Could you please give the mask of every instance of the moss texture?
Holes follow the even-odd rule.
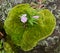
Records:
[[[3,46],[4,44],[4,49],[6,53],[14,53],[14,52],[11,47],[9,43],[5,42],[4,42]]]
[[[28,51],[32,49],[34,48],[32,47],[35,47],[37,45],[38,41],[39,41],[49,36],[53,33],[56,23],[56,20],[53,14],[47,9],[43,9],[39,11],[38,12],[35,8],[34,10],[32,7],[31,8],[29,4],[20,4],[11,9],[11,11],[9,12],[7,17],[4,23],[4,27],[7,34],[7,35],[11,37],[11,39],[15,45],[16,44],[18,46],[20,46],[22,50],[23,49],[24,51]],[[27,18],[29,19],[33,16],[35,15],[39,15],[39,19],[37,21],[38,24],[34,24],[32,27],[28,22],[24,24],[20,21],[20,17],[18,17],[22,15],[23,14],[27,14]],[[23,26],[26,25],[25,27]]]

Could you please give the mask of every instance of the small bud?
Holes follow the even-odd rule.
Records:
[[[38,19],[40,17],[38,16],[33,16],[33,18]]]

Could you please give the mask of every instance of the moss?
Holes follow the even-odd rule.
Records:
[[[9,43],[5,42],[4,43],[4,49],[6,53],[14,53],[14,52],[11,47]]]
[[[24,51],[28,51],[32,49],[34,48],[32,47],[35,47],[37,45],[38,41],[39,41],[49,36],[53,33],[56,23],[56,20],[53,14],[47,9],[43,9],[39,11],[37,11],[37,10],[30,7],[29,4],[22,4],[18,5],[11,9],[11,11],[9,12],[7,17],[4,23],[4,27],[6,32],[8,35],[9,37],[10,35],[11,39],[15,45],[16,44],[18,46],[20,46]],[[28,22],[25,24],[24,24],[20,21],[20,17],[18,17],[22,15],[23,14],[27,14],[27,18],[30,19],[31,17],[35,15],[39,15],[39,19],[37,21],[38,24],[34,24],[32,27]],[[27,24],[27,25],[25,28],[24,25],[25,25]]]

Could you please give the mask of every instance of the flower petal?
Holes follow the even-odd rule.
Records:
[[[38,16],[33,16],[33,18],[38,19],[40,17]]]
[[[26,23],[27,21],[27,17],[26,16],[22,16],[21,18],[21,22]]]

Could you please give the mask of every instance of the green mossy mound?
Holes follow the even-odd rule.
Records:
[[[4,45],[4,49],[6,53],[14,53],[14,52],[11,47],[9,43],[5,42],[4,41],[3,47]]]
[[[7,35],[11,37],[11,39],[15,45],[16,44],[18,46],[19,46],[25,51],[27,51],[33,49],[33,47],[35,47],[38,42],[39,41],[49,36],[53,33],[56,23],[56,20],[53,14],[47,9],[43,9],[39,11],[38,12],[35,8],[34,10],[32,7],[31,8],[29,4],[20,4],[18,5],[13,8],[12,9],[8,14],[8,15],[4,23],[4,27],[7,34]],[[39,15],[39,18],[37,22],[39,24],[34,24],[32,27],[28,22],[25,24],[24,24],[20,21],[20,17],[18,17],[22,15],[23,14],[27,14],[27,18],[29,19],[31,17],[35,15]],[[24,25],[27,25],[25,28]]]

